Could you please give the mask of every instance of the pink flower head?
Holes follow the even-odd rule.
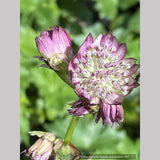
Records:
[[[91,34],[89,34],[84,42],[81,46],[77,54],[70,62],[68,68],[71,78],[72,82],[75,86],[75,90],[76,94],[80,97],[80,100],[73,104],[72,109],[68,112],[76,116],[82,116],[89,113],[91,109],[93,114],[92,106],[95,105],[99,106],[98,114],[96,120],[96,124],[101,117],[102,119],[103,127],[108,120],[111,127],[115,121],[118,125],[119,121],[123,121],[124,114],[122,104],[124,97],[130,93],[133,89],[139,85],[134,77],[134,75],[137,71],[139,67],[136,63],[136,59],[132,58],[124,58],[126,53],[127,49],[125,44],[119,44],[116,38],[110,33],[104,35],[101,32],[94,42]]]
[[[25,153],[25,155],[29,157],[33,160],[49,160],[52,156],[53,158],[53,147],[55,139],[55,135],[52,133],[40,131],[33,131],[28,133],[31,134],[29,135],[35,136],[35,135],[39,137],[40,137],[30,148],[26,149],[25,150],[21,152],[22,153],[20,154]]]
[[[64,140],[62,140],[58,138],[57,139],[53,133],[52,133],[40,131],[32,131],[28,133],[32,136],[38,136],[39,138],[32,146],[25,150],[20,153],[23,154],[24,154],[29,157],[33,160],[45,160],[70,159],[80,159],[81,153],[81,151],[77,148],[70,142],[66,145],[64,145]]]
[[[52,30],[46,30],[41,33],[39,39],[37,36],[35,40],[36,42],[37,48],[41,55],[42,55],[43,59],[49,63],[50,67],[56,70],[59,70],[59,66],[57,66],[63,62],[64,62],[68,64],[73,57],[73,53],[71,40],[68,33],[60,26],[55,28],[49,28]]]

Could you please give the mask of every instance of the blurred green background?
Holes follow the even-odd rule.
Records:
[[[136,62],[140,64],[140,4],[139,0],[21,0],[20,4],[20,83],[20,149],[21,151],[33,144],[33,143],[37,137],[29,137],[28,132],[34,130],[39,130],[53,132],[58,138],[64,138],[71,116],[67,114],[67,111],[70,107],[69,103],[73,102],[78,99],[72,88],[68,86],[51,70],[38,67],[42,63],[36,59],[31,58],[39,54],[36,48],[35,41],[35,37],[39,35],[43,30],[60,25],[68,31],[72,40],[75,55],[80,45],[82,44],[89,32],[93,34],[94,40],[101,31],[105,35],[109,30],[115,35],[120,43],[126,43],[127,47],[127,53],[126,57],[133,57],[139,60]],[[124,122],[120,124],[120,127],[115,126],[112,128],[107,124],[105,128],[101,126],[101,119],[98,124],[94,127],[94,119],[87,117],[80,118],[72,138],[72,143],[84,153],[107,154],[136,154],[137,159],[139,159],[140,153],[140,92],[139,86],[125,98],[123,105],[125,114],[124,115]],[[21,159],[24,160],[30,159],[21,154]]]

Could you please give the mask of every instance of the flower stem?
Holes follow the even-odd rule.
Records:
[[[73,116],[71,120],[70,124],[67,130],[64,140],[64,145],[70,144],[69,143],[70,141],[74,130],[77,123],[79,117],[75,117]]]
[[[63,81],[68,84],[68,85],[74,89],[74,87],[73,83],[72,83],[69,75],[68,70],[59,70],[61,71],[54,70]]]

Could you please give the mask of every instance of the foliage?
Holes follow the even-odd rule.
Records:
[[[68,31],[71,37],[75,54],[87,35],[91,32],[95,38],[101,32],[105,34],[110,30],[116,36],[120,43],[126,43],[127,47],[127,53],[126,57],[133,57],[138,59],[138,63],[140,63],[140,21],[139,0],[134,0],[130,1],[126,0],[57,0],[21,0],[20,11],[21,18],[20,23],[21,27],[20,32],[20,106],[21,107],[20,118],[21,151],[33,143],[33,139],[29,137],[27,132],[34,130],[52,131],[59,137],[64,138],[71,116],[67,114],[67,111],[70,107],[70,103],[75,101],[78,98],[72,89],[66,84],[51,70],[39,67],[38,66],[43,63],[31,57],[39,55],[35,43],[35,37],[39,35],[43,30],[60,25]],[[87,117],[81,118],[78,123],[72,139],[72,142],[85,153],[95,153],[99,154],[108,153],[135,153],[139,156],[139,115],[140,111],[139,107],[139,88],[136,88],[130,95],[126,97],[123,105],[125,113],[125,122],[121,124],[120,128],[116,127],[110,128],[111,127],[102,128],[100,122],[95,127],[93,124],[95,120]],[[25,159],[23,155],[21,158]]]

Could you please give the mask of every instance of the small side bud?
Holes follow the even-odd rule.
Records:
[[[47,139],[41,138],[39,138],[30,148],[23,151],[22,153],[25,153],[26,156],[31,157],[32,160],[48,160],[51,156],[52,154],[53,142]]]
[[[46,30],[41,33],[39,39],[37,36],[35,40],[36,41],[36,45],[38,50],[42,56],[42,57],[46,58],[49,64],[53,69],[58,70],[62,70],[60,69],[66,67],[66,71],[68,64],[73,57],[74,56],[72,48],[71,40],[68,33],[63,28],[59,26],[60,27],[51,28],[51,30]],[[65,66],[66,63],[67,67]]]
[[[21,154],[25,154],[26,156],[31,158],[33,160],[70,160],[79,160],[81,156],[81,151],[74,146],[71,142],[67,145],[64,145],[64,144],[63,140],[54,137],[56,136],[52,133],[40,131],[32,131],[28,133],[32,136],[36,136],[40,138],[30,147],[21,152]]]
[[[71,81],[70,78],[70,76],[68,72],[68,65],[74,55],[73,52],[71,40],[69,35],[66,31],[66,30],[59,26],[60,27],[51,28],[50,30],[46,30],[41,33],[40,36],[35,38],[36,44],[38,50],[41,55],[41,57],[37,56],[34,57],[44,62],[46,64],[41,65],[41,67],[52,69],[57,73],[60,78],[73,88],[74,88],[74,86]]]

